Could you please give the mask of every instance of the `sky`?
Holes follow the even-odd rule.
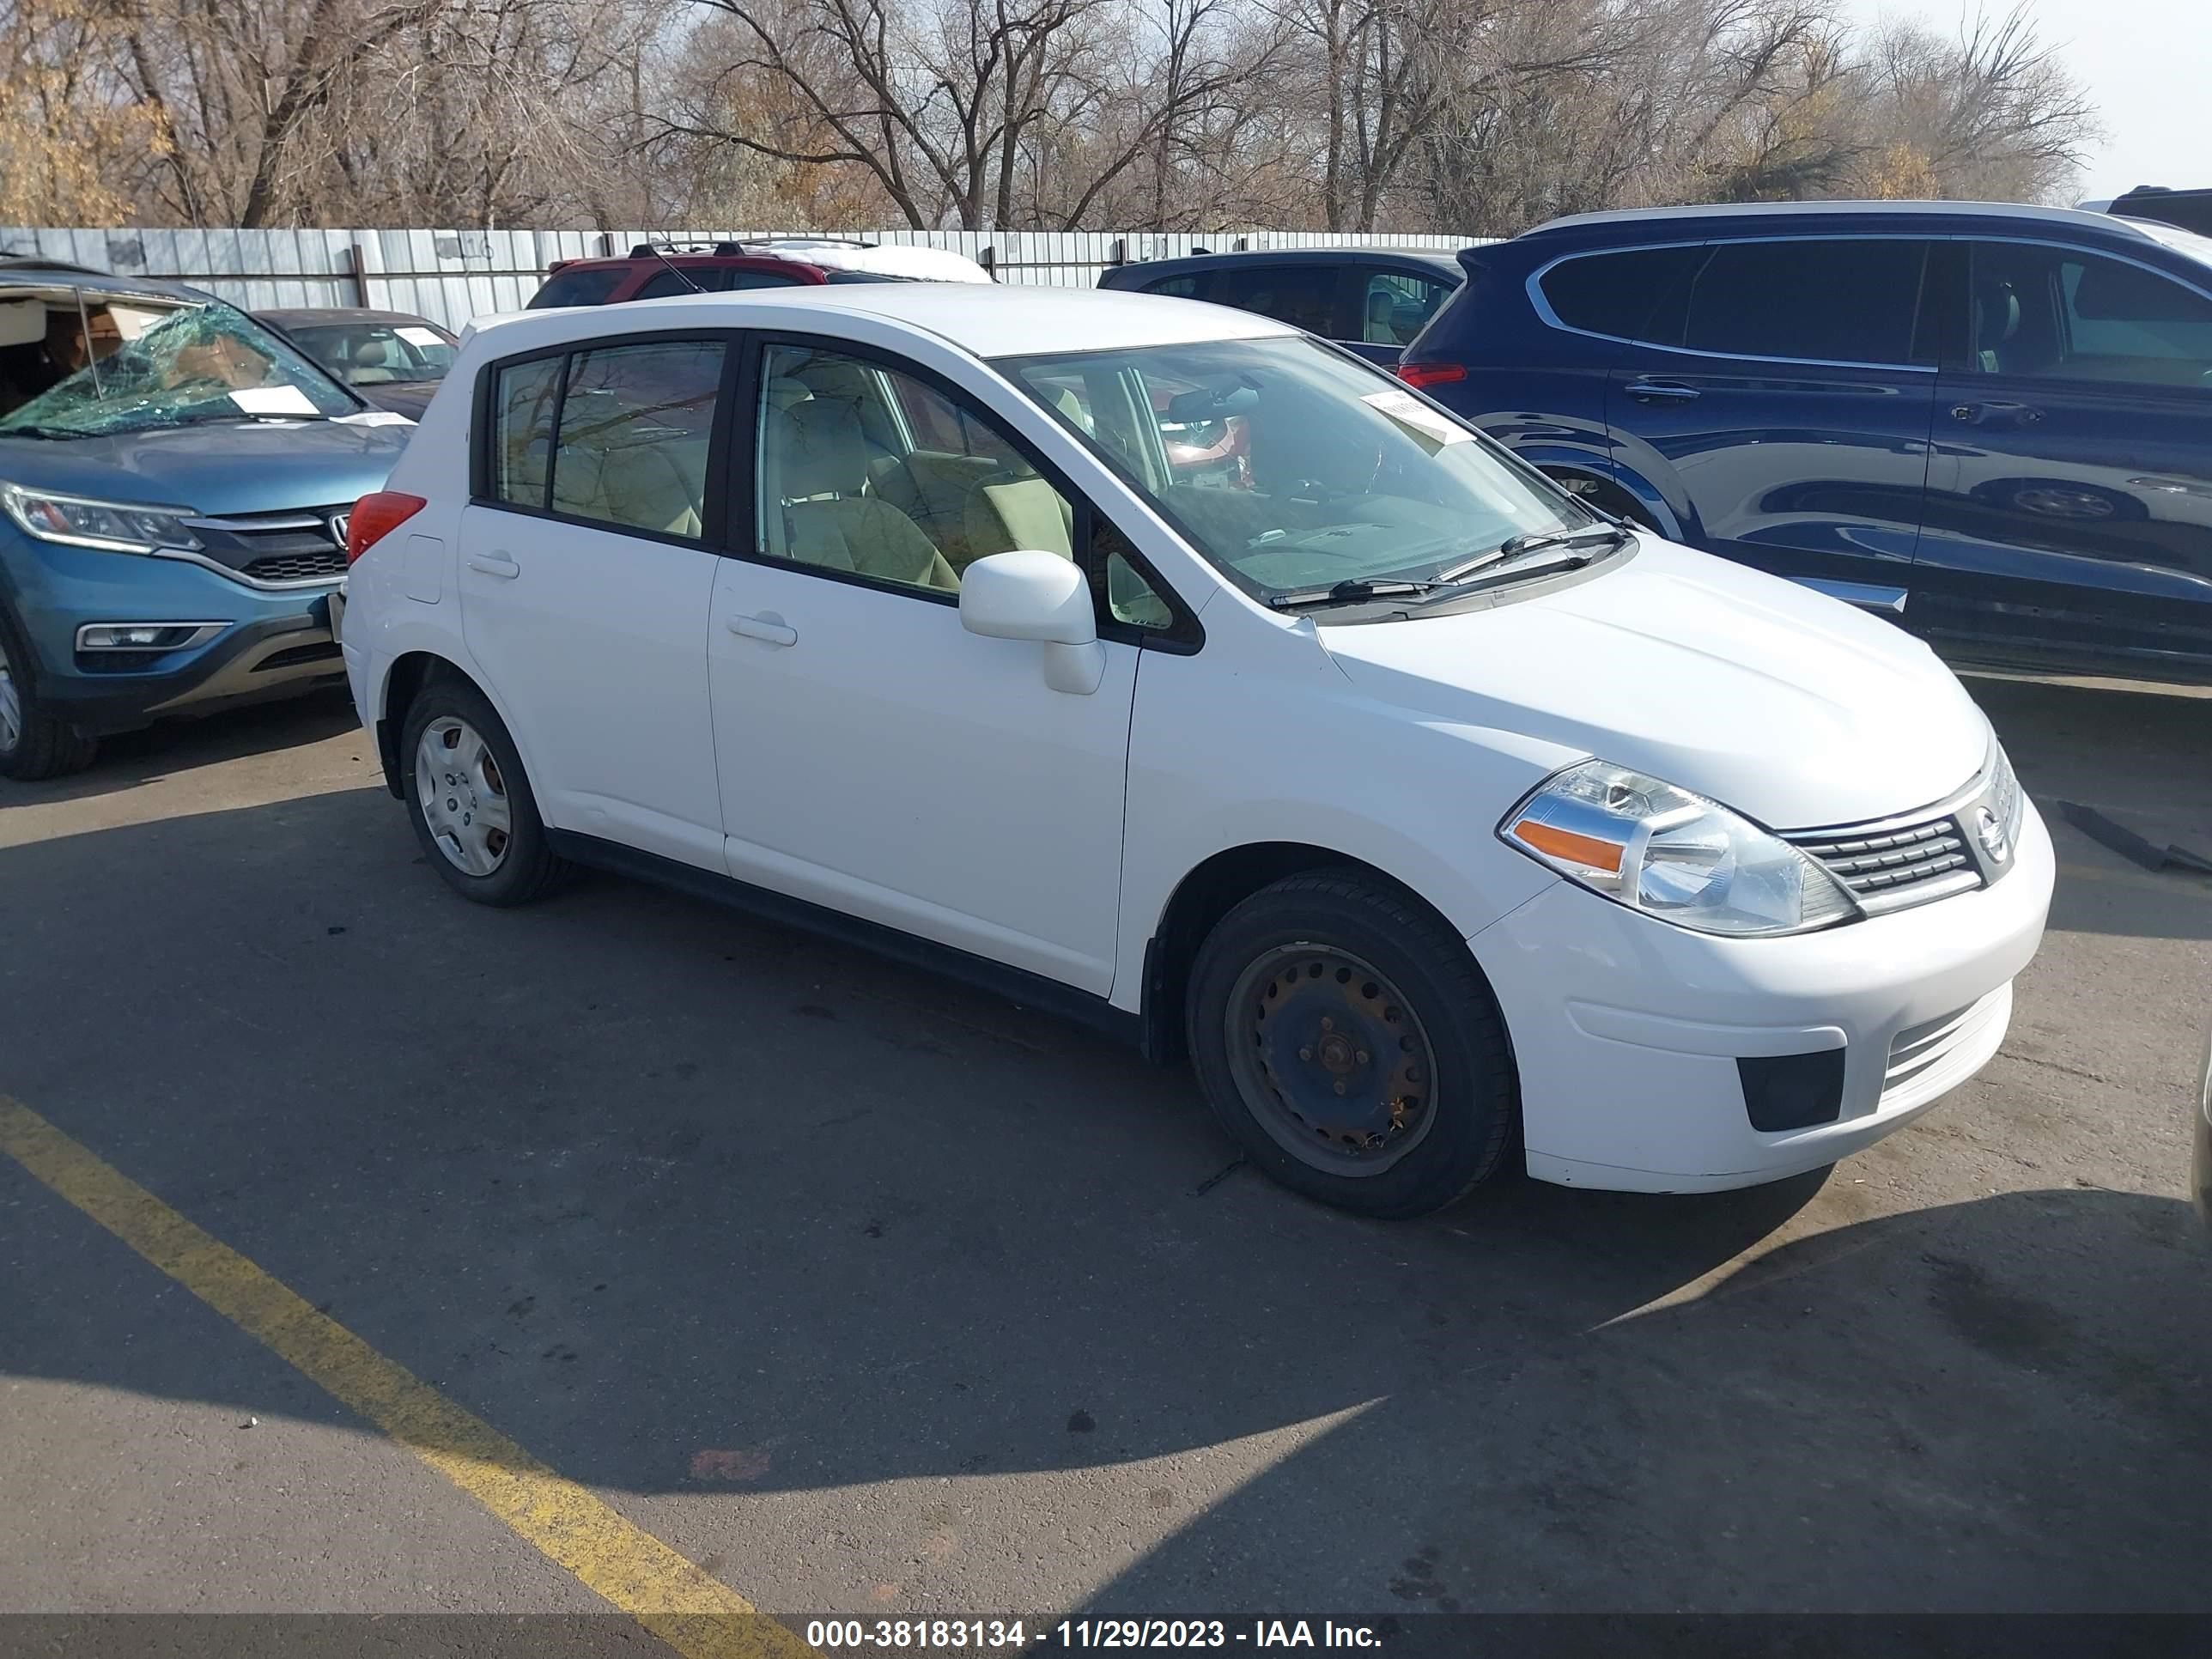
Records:
[[[2212,188],[2212,0],[2027,0],[2041,40],[2060,47],[2062,58],[2088,89],[2108,137],[2087,161],[2075,193],[2081,198],[2112,198],[2139,183]],[[1867,22],[1885,15],[1920,20],[1948,35],[1955,33],[1963,13],[1978,8],[1979,0],[1853,0],[1853,9]],[[1986,9],[1993,17],[2008,11],[2011,0],[1989,0]]]

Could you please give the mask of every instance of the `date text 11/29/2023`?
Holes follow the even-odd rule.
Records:
[[[1370,1626],[1301,1620],[1258,1620],[1234,1624],[1225,1620],[1137,1619],[1060,1620],[1056,1625],[1019,1620],[951,1619],[813,1620],[805,1628],[807,1644],[821,1650],[1015,1650],[1056,1645],[1065,1649],[1132,1650],[1231,1647],[1376,1649],[1382,1645],[1381,1635]]]

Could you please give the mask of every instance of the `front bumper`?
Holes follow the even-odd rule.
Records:
[[[250,588],[194,562],[107,553],[35,542],[0,526],[5,597],[31,648],[37,694],[58,715],[91,735],[131,730],[167,717],[298,694],[342,675],[343,665],[331,630],[330,596],[337,583],[274,591]],[[88,624],[185,622],[222,624],[219,631],[185,649],[155,653],[79,652],[78,630]]]
[[[2002,1044],[2011,1012],[2011,981],[2033,957],[2042,936],[2056,870],[2049,832],[2030,804],[2011,869],[1991,887],[1820,932],[1772,939],[1722,939],[1656,922],[1563,881],[1468,940],[1500,1000],[1518,1066],[1528,1174],[1540,1179],[1594,1188],[1658,1192],[1710,1191],[1756,1184],[1827,1165],[1901,1127],[1979,1069]],[[1843,1051],[1840,1102],[1832,1121],[1769,1133],[1753,1127],[1739,1060]]]

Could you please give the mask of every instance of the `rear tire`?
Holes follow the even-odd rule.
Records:
[[[455,890],[474,902],[502,908],[526,904],[547,895],[572,874],[574,866],[552,851],[522,763],[504,724],[479,690],[462,679],[435,678],[420,689],[404,717],[400,756],[403,787],[410,822],[428,862]]]
[[[91,765],[98,751],[98,740],[46,711],[37,691],[30,653],[9,616],[0,611],[0,775],[21,781],[43,781],[79,772]]]
[[[1186,1012],[1190,1052],[1209,1105],[1251,1161],[1285,1186],[1331,1206],[1378,1218],[1413,1218],[1454,1202],[1490,1176],[1499,1163],[1517,1115],[1515,1073],[1494,997],[1462,940],[1424,907],[1388,885],[1349,870],[1300,874],[1275,883],[1234,907],[1202,944],[1193,963]]]

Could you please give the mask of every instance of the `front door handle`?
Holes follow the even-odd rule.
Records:
[[[2040,407],[2015,402],[1970,402],[1955,404],[1950,410],[1951,418],[1960,422],[1972,424],[2032,424],[2042,419],[2044,412]]]
[[[726,625],[732,633],[764,641],[780,647],[796,645],[798,635],[795,629],[785,624],[780,616],[772,611],[757,616],[733,615],[727,617]]]
[[[520,576],[520,565],[511,557],[502,553],[486,556],[470,556],[466,562],[469,568],[480,574],[502,580],[514,580]]]
[[[1646,403],[1686,402],[1695,400],[1701,395],[1698,389],[1678,382],[1640,379],[1628,383],[1624,389],[1627,396],[1635,400]]]

